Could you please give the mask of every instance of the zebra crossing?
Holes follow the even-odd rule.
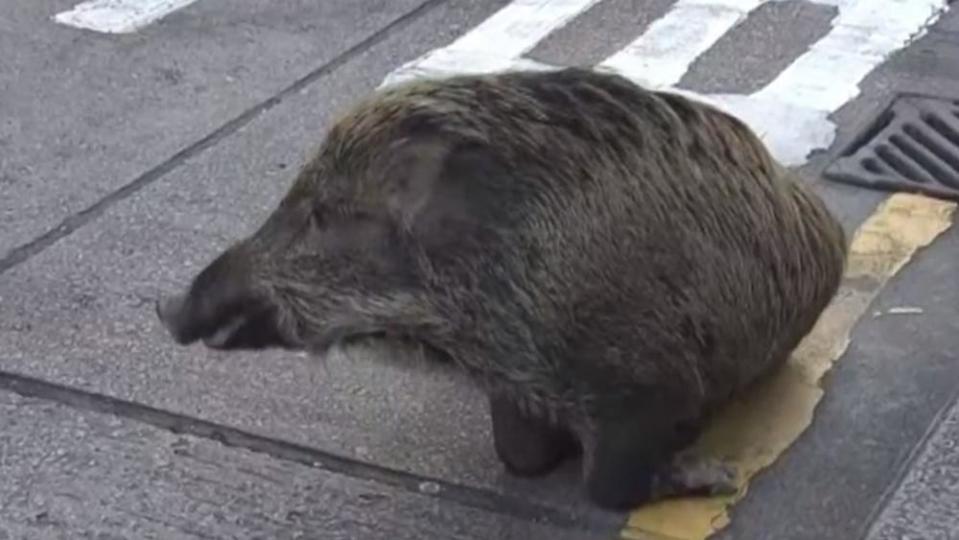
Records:
[[[915,40],[948,9],[947,0],[802,0],[834,7],[837,11],[829,31],[762,88],[750,94],[701,94],[676,86],[692,63],[763,4],[783,0],[677,0],[666,14],[653,22],[633,41],[598,64],[597,68],[613,71],[649,87],[674,91],[714,104],[746,121],[764,140],[785,165],[796,166],[805,163],[812,151],[828,148],[835,138],[836,126],[828,116],[859,94],[859,83],[887,57]],[[447,46],[432,51],[395,69],[381,82],[381,87],[416,77],[488,72],[504,69],[552,69],[557,68],[525,57],[539,42],[603,0],[515,0]]]
[[[869,73],[891,55],[922,35],[948,8],[949,0],[791,0],[823,5],[837,10],[829,30],[763,88],[749,94],[692,92],[677,85],[692,64],[764,4],[788,0],[675,0],[668,11],[639,32],[628,44],[598,63],[597,68],[616,72],[646,86],[686,94],[726,110],[750,124],[783,163],[792,167],[804,164],[812,152],[830,147],[837,129],[829,116],[859,94],[859,85]],[[381,87],[416,77],[489,72],[507,69],[553,69],[557,67],[526,57],[539,43],[604,0],[514,0],[449,44],[395,68],[381,83]],[[54,17],[58,23],[109,33],[134,32],[198,0],[88,0]]]

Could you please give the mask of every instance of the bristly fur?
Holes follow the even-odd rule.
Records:
[[[742,387],[786,357],[808,331],[837,289],[844,265],[845,241],[842,229],[819,200],[800,180],[778,165],[747,126],[727,114],[677,95],[642,90],[622,77],[569,68],[553,74],[512,73],[421,81],[385,90],[362,103],[335,124],[321,149],[303,172],[294,190],[322,200],[344,200],[361,207],[385,208],[403,179],[388,159],[397,141],[420,138],[440,147],[424,159],[441,181],[458,171],[449,156],[472,152],[487,160],[488,176],[472,175],[438,203],[462,204],[434,225],[411,233],[401,207],[417,284],[416,292],[359,297],[350,311],[361,312],[371,326],[399,325],[451,357],[486,383],[511,389],[532,408],[592,410],[654,392],[689,407],[690,414]],[[293,280],[304,292],[296,297],[306,306],[290,317],[309,333],[320,329],[331,315],[311,302],[319,283]]]
[[[352,335],[386,333],[404,336],[442,352],[492,392],[510,395],[523,411],[577,425],[644,407],[662,408],[678,418],[694,419],[784,361],[810,329],[839,287],[847,246],[842,228],[810,188],[774,160],[757,136],[741,120],[678,95],[646,90],[619,76],[573,67],[549,73],[512,72],[412,82],[375,93],[337,121],[276,212],[255,235],[225,253],[222,260],[243,260],[253,305],[268,305],[286,345],[323,352],[332,342]],[[191,300],[221,294],[194,287]]]

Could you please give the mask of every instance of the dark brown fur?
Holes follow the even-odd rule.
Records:
[[[676,95],[647,91],[620,77],[580,68],[548,73],[506,73],[410,83],[374,94],[337,122],[276,211],[257,233],[233,246],[198,277],[187,294],[160,304],[160,314],[180,343],[206,338],[209,345],[225,348],[281,346],[321,352],[340,338],[383,333],[402,335],[443,352],[490,392],[497,451],[512,471],[534,475],[550,469],[581,443],[589,496],[603,506],[624,507],[667,494],[665,466],[673,453],[691,441],[704,414],[785,360],[836,293],[847,251],[842,229],[817,196],[774,159],[747,126],[725,113]]]

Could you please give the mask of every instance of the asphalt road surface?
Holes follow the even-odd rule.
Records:
[[[629,515],[601,512],[584,502],[574,463],[545,479],[523,480],[506,475],[493,453],[484,399],[475,389],[446,373],[412,373],[345,354],[319,361],[279,353],[231,354],[175,346],[155,321],[152,302],[159,293],[174,290],[226,245],[255,228],[272,209],[336,112],[377,87],[410,77],[517,67],[599,64],[652,86],[674,88],[717,103],[751,123],[784,162],[806,172],[851,233],[873,214],[890,193],[822,180],[819,175],[897,94],[907,91],[959,101],[959,13],[944,0],[332,0],[326,1],[184,0],[5,0],[0,3],[0,539],[84,538],[537,539],[614,538],[627,534]],[[717,539],[959,539],[959,228],[943,232],[886,283],[852,330],[851,343],[826,378],[813,423],[769,468],[751,480],[748,495],[729,510],[730,521]]]

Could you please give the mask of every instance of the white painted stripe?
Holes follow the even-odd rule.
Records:
[[[777,158],[787,165],[799,165],[805,162],[812,151],[829,147],[835,139],[836,126],[828,116],[859,94],[861,81],[891,54],[909,44],[942,14],[947,7],[947,0],[827,0],[840,9],[831,30],[766,86],[750,96],[731,95],[713,96],[718,105],[746,121],[763,139]]]
[[[557,69],[558,67],[523,58],[506,58],[476,51],[452,51],[445,49],[438,49],[420,58],[398,68],[386,76],[378,87],[384,87],[418,78],[430,78],[443,77],[460,74],[480,74],[515,69],[544,70]]]
[[[859,94],[859,82],[893,52],[907,45],[914,36],[927,25],[936,14],[946,7],[947,0],[833,0],[840,9],[830,32],[816,43],[767,86],[757,93],[759,97],[821,110],[834,111]]]
[[[713,95],[700,97],[746,122],[757,134],[769,148],[771,153],[785,166],[798,166],[806,162],[811,151],[828,148],[835,139],[836,126],[829,117],[831,111],[800,106],[754,95],[733,95]]]
[[[602,63],[600,67],[610,69],[648,87],[663,88],[677,84],[695,60],[712,46],[734,26],[745,18],[749,12],[765,2],[765,0],[678,0],[667,14],[653,22],[644,34]]]
[[[444,76],[456,73],[484,73],[509,69],[537,69],[550,67],[537,62],[521,58],[547,36],[562,27],[601,0],[515,0],[502,8],[482,23],[446,47],[437,49],[401,66],[388,75],[380,85],[382,87],[415,78]]]
[[[197,0],[91,0],[77,5],[71,10],[59,13],[53,17],[56,22],[73,27],[82,28],[104,33],[131,33],[192,3]]]
[[[509,58],[516,58],[528,52],[550,33],[562,27],[578,15],[595,4],[600,0],[514,0],[469,32],[451,44],[448,48],[452,50],[471,51],[487,51],[489,54]]]
[[[767,0],[678,0],[671,12],[653,23],[645,34],[598,66],[624,75],[641,84],[670,90],[714,105],[744,120],[764,141],[779,161],[788,166],[802,165],[813,150],[828,148],[834,142],[836,127],[829,115],[859,94],[859,83],[880,63],[923,33],[947,8],[948,0],[808,0],[839,8],[832,30],[765,87],[754,94],[703,95],[674,88],[693,61],[754,9]],[[561,66],[551,66],[522,58],[522,54],[532,49],[542,39],[596,2],[577,1],[576,5],[556,1],[563,11],[549,11],[549,2],[516,1],[494,14],[495,25],[488,20],[448,47],[435,50],[393,71],[380,86],[416,77],[495,72],[505,69],[556,69]],[[520,24],[510,19],[542,9],[535,23]]]
[[[755,95],[729,94],[701,94],[691,91],[673,87],[664,90],[706,103],[735,116],[747,124],[762,139],[776,159],[786,166],[796,166],[804,164],[812,150],[828,148],[834,142],[836,126],[829,118],[830,112],[776,101]]]

